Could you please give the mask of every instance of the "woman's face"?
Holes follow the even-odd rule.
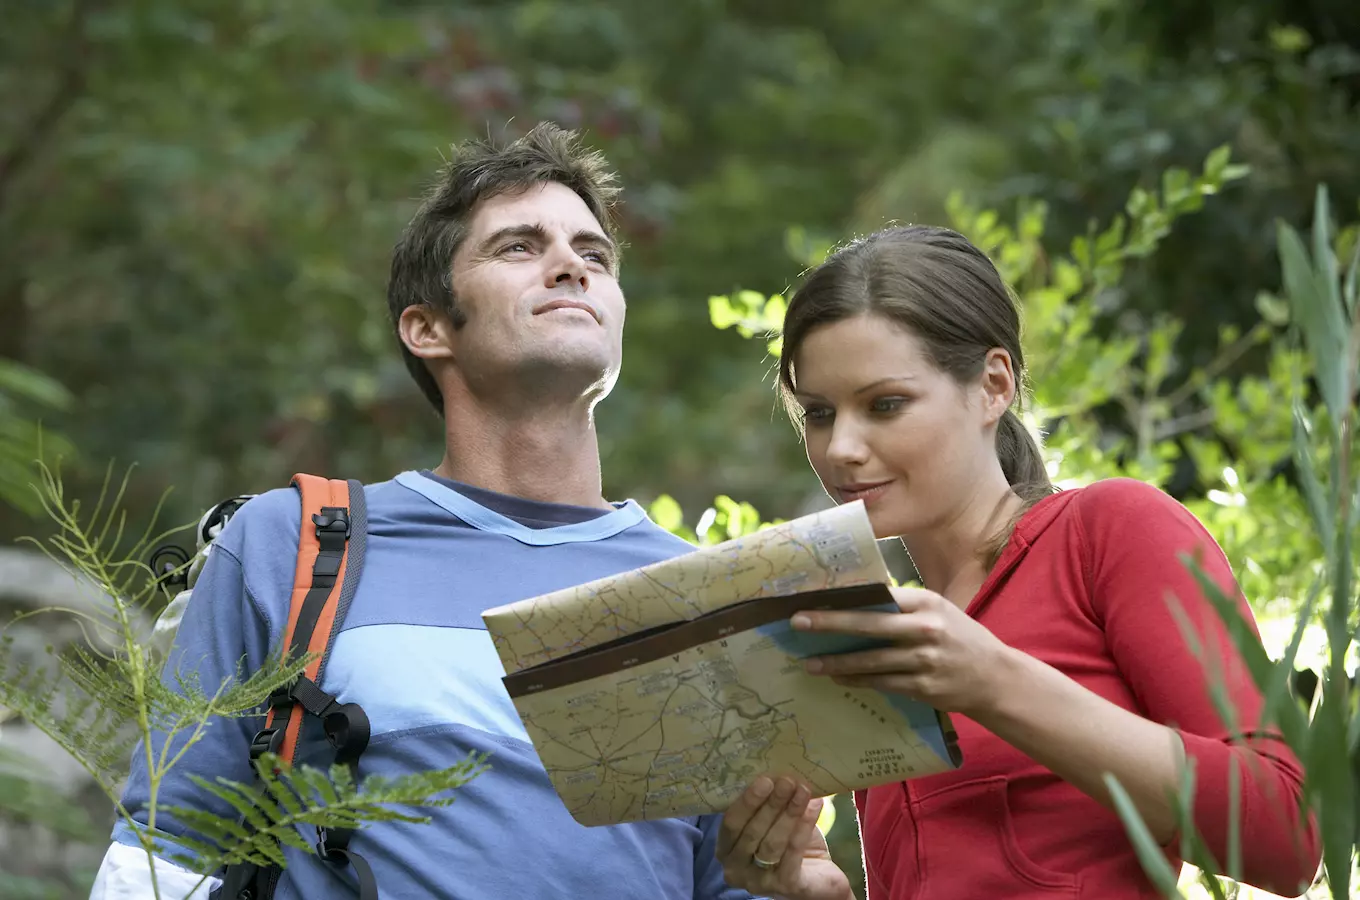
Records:
[[[949,524],[966,510],[970,501],[992,485],[1000,471],[995,452],[995,427],[1015,392],[1008,353],[992,350],[977,381],[963,386],[933,364],[915,334],[881,316],[869,314],[817,327],[807,334],[795,355],[796,399],[803,409],[806,450],[810,463],[829,495],[839,504],[863,499],[877,538],[911,535]]]

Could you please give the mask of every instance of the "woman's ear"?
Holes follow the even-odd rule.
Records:
[[[1015,398],[1018,388],[1017,381],[1009,352],[1002,348],[992,348],[985,356],[980,385],[982,393],[984,416],[987,424],[992,424],[998,421],[1011,406]]]
[[[398,319],[398,332],[401,340],[411,354],[419,358],[428,360],[452,357],[454,329],[448,315],[422,302],[406,307]]]

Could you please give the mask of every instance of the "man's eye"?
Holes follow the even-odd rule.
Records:
[[[523,242],[515,242],[504,247],[501,252],[504,253],[517,252],[529,252],[529,246]]]
[[[588,260],[593,261],[602,266],[607,267],[610,265],[611,259],[607,252],[599,250],[587,250],[583,256]]]

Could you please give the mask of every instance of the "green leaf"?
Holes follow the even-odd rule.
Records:
[[[1355,775],[1347,745],[1347,720],[1349,705],[1345,686],[1323,680],[1323,697],[1314,720],[1314,728],[1304,762],[1311,793],[1318,798],[1318,819],[1323,842],[1323,859],[1333,897],[1349,897],[1356,823]]]
[[[1178,873],[1172,869],[1163,850],[1154,839],[1133,802],[1114,775],[1107,773],[1102,777],[1114,802],[1116,810],[1124,824],[1142,867],[1158,890],[1166,897],[1185,899],[1178,886]]]
[[[1199,586],[1203,595],[1211,603],[1241,656],[1258,689],[1267,698],[1280,690],[1286,690],[1290,672],[1270,658],[1250,622],[1244,618],[1235,599],[1228,597],[1217,583],[1205,573],[1196,560],[1186,554],[1180,558]],[[1294,748],[1302,747],[1306,741],[1307,722],[1302,711],[1295,703],[1280,704],[1277,722],[1287,743]]]
[[[1320,537],[1324,547],[1334,546],[1335,526],[1318,471],[1318,463],[1313,452],[1311,438],[1313,424],[1301,402],[1296,400],[1293,404],[1293,418],[1292,441],[1296,468],[1303,491],[1303,495],[1317,533]]]
[[[1289,306],[1287,302],[1269,291],[1262,290],[1257,293],[1255,300],[1255,307],[1262,318],[1272,325],[1282,327],[1289,323]]]
[[[683,512],[681,506],[674,498],[667,494],[662,494],[655,499],[648,509],[649,515],[661,528],[673,533],[683,525]]]
[[[1284,222],[1277,225],[1278,250],[1282,266],[1285,291],[1306,345],[1315,363],[1318,386],[1327,407],[1336,421],[1345,416],[1349,399],[1346,395],[1350,381],[1345,370],[1347,363],[1346,347],[1348,331],[1340,305],[1335,300],[1333,291],[1321,282],[1321,275],[1313,266],[1303,242],[1297,232]]]
[[[1231,145],[1220,145],[1210,152],[1206,157],[1203,168],[1203,174],[1206,179],[1219,180],[1231,157]]]
[[[1352,258],[1347,270],[1343,291],[1343,299],[1348,314],[1353,320],[1360,305],[1360,238],[1355,243]]]

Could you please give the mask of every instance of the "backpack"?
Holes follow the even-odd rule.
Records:
[[[355,592],[362,569],[366,539],[366,514],[362,484],[353,480],[338,480],[298,473],[289,482],[301,494],[302,523],[288,618],[283,638],[288,656],[316,654],[302,675],[269,696],[265,726],[253,737],[249,753],[254,768],[266,751],[278,755],[281,765],[293,764],[304,715],[320,718],[327,739],[335,751],[335,763],[347,765],[358,783],[357,763],[370,738],[369,718],[356,703],[342,704],[319,687],[326,661]],[[220,502],[205,512],[198,525],[195,555],[192,560],[174,544],[159,548],[151,556],[151,567],[171,601],[154,626],[153,643],[168,651],[203,565],[226,523],[253,495],[242,495]],[[282,868],[241,863],[228,866],[222,874],[222,884],[210,893],[210,900],[270,900],[274,894]],[[351,829],[317,829],[316,854],[328,865],[353,868],[357,874],[360,900],[379,900],[370,864],[347,848],[353,833]]]

